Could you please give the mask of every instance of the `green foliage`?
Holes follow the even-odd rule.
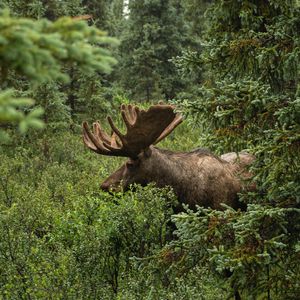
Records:
[[[52,23],[44,19],[38,21],[22,18],[13,18],[5,12],[3,12],[0,19],[0,42],[2,46],[0,51],[0,55],[2,68],[2,82],[5,81],[7,72],[13,70],[31,80],[42,82],[58,79],[61,80],[66,80],[67,76],[61,71],[62,63],[74,63],[85,72],[99,71],[104,72],[109,72],[115,61],[104,48],[100,47],[106,44],[110,44],[115,41],[105,36],[103,32],[93,27],[89,27],[85,22],[72,20],[71,18],[62,18]],[[100,46],[95,48],[92,44]]]
[[[84,5],[82,0],[64,0],[66,1],[52,0],[46,2],[39,0],[2,0],[1,4],[5,7],[9,8],[15,15],[22,17],[26,17],[38,19],[42,18],[46,18],[53,21],[57,19],[58,17],[82,15],[84,12]]]
[[[34,104],[33,100],[26,98],[17,98],[13,97],[13,91],[7,91],[0,93],[0,125],[8,122],[18,124],[19,130],[21,133],[25,133],[27,131],[28,127],[40,129],[44,127],[44,125],[39,118],[44,113],[42,108],[29,109],[31,110],[26,114],[25,114],[17,108],[24,107],[28,109]],[[9,141],[9,136],[6,131],[0,129],[0,141]]]
[[[198,39],[201,37],[203,31],[208,25],[204,14],[210,3],[214,1],[211,0],[185,0],[181,2],[184,8],[185,20],[187,24],[189,27],[189,34],[193,36],[193,39],[195,43],[194,46],[197,46]]]
[[[62,111],[64,97],[59,91],[57,85],[53,85],[53,80],[69,81],[69,77],[63,67],[70,66],[75,66],[84,73],[102,72],[107,73],[111,71],[111,67],[116,61],[110,56],[110,52],[103,47],[116,41],[105,36],[103,32],[93,27],[89,27],[85,22],[75,21],[70,18],[62,18],[52,22],[43,19],[38,21],[29,19],[11,17],[7,11],[2,11],[0,17],[0,45],[1,73],[0,84],[1,88],[14,87],[20,89],[19,93],[30,95],[33,99],[43,93],[43,97],[39,104],[44,108],[30,109],[28,113],[18,110],[22,107],[32,105],[33,101],[25,98],[18,101],[12,97],[11,92],[0,92],[0,107],[1,111],[0,122],[4,123],[19,122],[19,130],[24,133],[28,127],[42,128],[44,124],[38,119],[45,110],[45,121],[48,122],[52,114],[57,114],[53,108]],[[24,77],[31,82],[35,83],[35,88],[28,91],[28,82],[24,83]],[[41,86],[39,84],[52,81],[48,93],[45,85]],[[9,137],[1,130],[1,141]],[[16,83],[18,78],[21,83]],[[27,91],[20,91],[25,88]]]
[[[178,272],[182,270],[192,270],[197,266],[203,266],[208,265],[218,277],[231,270],[232,274],[229,279],[232,286],[239,289],[242,293],[242,299],[255,299],[268,297],[272,299],[296,299],[299,292],[299,277],[300,271],[298,263],[299,253],[296,249],[298,243],[299,221],[300,213],[299,209],[292,208],[288,209],[257,204],[248,205],[247,213],[229,209],[222,211],[216,211],[209,209],[199,208],[197,212],[188,211],[184,214],[173,216],[178,228],[178,240],[173,242],[169,250],[173,256],[179,255],[182,259],[177,259],[171,269]]]
[[[182,7],[178,1],[130,1],[129,4],[130,15],[126,23],[126,29],[122,32],[120,51],[120,69],[122,72],[121,80],[125,88],[129,90],[134,98],[139,100],[168,99],[173,98],[178,91],[183,88],[183,83],[178,76],[173,64],[170,61],[171,58],[180,54],[183,46],[188,40],[186,33],[186,28],[183,22],[183,11]]]
[[[242,291],[243,298],[248,299],[266,298],[271,299],[295,299],[299,292],[298,284],[300,271],[297,265],[299,237],[299,196],[300,186],[299,167],[300,117],[299,94],[299,22],[300,10],[295,1],[215,1],[206,12],[208,26],[203,32],[200,51],[187,51],[176,63],[181,69],[183,75],[193,74],[202,80],[202,85],[194,89],[189,99],[176,101],[182,110],[194,120],[203,131],[202,142],[219,153],[246,149],[256,155],[256,160],[251,170],[258,191],[241,195],[241,199],[249,205],[246,213],[229,211],[221,212],[199,209],[198,213],[190,213],[175,218],[179,228],[178,232],[181,244],[191,243],[186,250],[186,263],[198,256],[201,262],[205,262],[216,271],[232,270],[233,274],[230,278],[231,286]]]
[[[295,1],[263,1],[259,3],[255,1],[219,1],[211,7],[208,13],[211,26],[208,32],[208,36],[214,35],[214,39],[207,42],[206,47],[215,50],[212,52],[205,51],[203,59],[211,64],[212,68],[216,73],[224,75],[230,73],[235,79],[246,76],[250,76],[254,78],[259,77],[262,81],[271,85],[272,89],[279,91],[284,89],[293,91],[297,86],[300,73],[298,65],[299,57],[299,7],[296,7]]]

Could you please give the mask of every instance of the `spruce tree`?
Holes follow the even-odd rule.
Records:
[[[256,162],[251,170],[256,187],[256,191],[240,197],[248,205],[247,212],[235,212],[229,209],[224,212],[201,209],[196,215],[192,212],[184,218],[176,217],[182,242],[189,248],[189,259],[196,255],[201,263],[209,262],[210,266],[219,272],[230,269],[234,274],[229,278],[235,288],[241,290],[244,299],[267,297],[269,299],[296,299],[299,294],[300,269],[297,263],[299,259],[300,213],[300,179],[299,175],[300,159],[300,109],[299,86],[300,72],[299,65],[300,9],[298,1],[239,1],[235,0],[223,1],[218,0],[211,5],[206,13],[208,25],[201,40],[201,51],[197,53],[188,53],[181,58],[181,63],[195,72],[201,70],[204,79],[198,88],[196,96],[178,104],[185,108],[203,130],[202,143],[219,153],[246,149],[256,155]],[[194,229],[198,231],[196,237]]]
[[[19,16],[23,17],[40,18],[46,18],[53,21],[60,17],[69,16],[75,16],[83,14],[85,8],[83,4],[83,0],[69,0],[65,1],[53,0],[44,1],[36,0],[2,0],[2,8],[9,8],[13,14]]]
[[[127,20],[127,28],[123,31],[122,42],[120,48],[120,56],[121,64],[120,69],[123,86],[130,91],[132,96],[136,99],[147,100],[158,98],[173,98],[178,90],[182,89],[182,81],[179,79],[173,64],[170,61],[171,58],[180,54],[184,43],[186,42],[186,29],[183,23],[183,12],[179,1],[163,1],[149,0],[137,1],[133,0],[129,2],[129,16]]]
[[[41,114],[41,110],[26,109],[32,112],[25,114],[16,109],[20,106],[28,106],[34,103],[27,98],[17,99],[7,89],[13,89],[18,90],[16,94],[20,96],[25,96],[37,99],[37,104],[44,108],[45,114],[44,121],[48,121],[51,116],[55,115],[55,121],[59,115],[55,111],[64,114],[59,106],[59,102],[63,106],[64,97],[59,89],[60,84],[65,83],[70,79],[66,71],[67,66],[74,66],[83,73],[91,74],[95,72],[110,72],[111,66],[116,62],[110,55],[109,51],[99,46],[93,46],[92,44],[104,45],[111,44],[112,40],[106,37],[103,32],[80,21],[75,21],[70,18],[61,18],[55,22],[51,22],[44,19],[37,21],[25,18],[12,18],[6,10],[0,16],[0,65],[1,69],[0,78],[0,100],[0,123],[20,122],[20,129],[23,133],[29,125],[41,128],[41,124],[37,119]]]
[[[86,110],[82,110],[82,102],[85,102],[85,107],[92,107],[88,104],[89,98],[80,98],[77,92],[85,88],[80,86],[85,83],[86,85],[90,84],[80,78],[89,78],[90,81],[94,81],[97,89],[92,89],[93,93],[91,97],[102,95],[105,88],[96,84],[96,82],[101,82],[109,69],[103,70],[88,69],[83,70],[78,63],[71,63],[67,62],[63,64],[65,76],[69,78],[68,82],[64,82],[59,78],[49,78],[37,86],[28,85],[27,80],[17,80],[18,78],[12,74],[7,80],[11,77],[10,86],[18,89],[21,96],[27,96],[36,99],[36,104],[45,108],[44,121],[52,127],[57,129],[71,126],[73,129],[73,122],[77,122],[81,113],[90,113]],[[113,32],[113,26],[108,25],[109,17],[107,14],[112,4],[106,1],[98,2],[98,6],[92,1],[66,1],[52,0],[45,3],[37,0],[25,1],[5,0],[1,5],[10,9],[12,15],[30,17],[36,19],[46,18],[49,20],[56,20],[61,17],[66,16],[79,16],[83,14],[87,14],[92,16],[91,20],[86,21],[89,25],[94,24],[98,25],[106,29],[110,27]],[[102,105],[106,100],[102,97],[97,104]],[[80,50],[74,48],[73,51],[80,51],[84,52],[84,49]],[[100,58],[96,64],[102,63]],[[94,111],[97,111],[97,107],[94,107]],[[90,41],[93,43],[99,43],[95,41]],[[41,71],[35,74],[40,75]],[[106,51],[103,46],[102,50]],[[48,73],[48,69],[44,72]],[[61,112],[56,114],[53,112]],[[105,47],[109,46],[106,43]]]

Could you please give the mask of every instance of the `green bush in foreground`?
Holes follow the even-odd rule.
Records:
[[[12,182],[7,190],[8,194],[2,195],[0,227],[1,241],[0,245],[1,277],[1,297],[9,299],[44,299],[48,298],[63,299],[69,298],[74,299],[109,299],[127,285],[128,278],[134,274],[131,258],[151,255],[161,248],[166,242],[165,238],[167,229],[166,225],[172,213],[171,205],[175,200],[171,192],[150,187],[143,189],[137,187],[135,192],[110,196],[101,193],[97,196],[75,196],[71,183],[56,182],[56,188],[53,192],[46,176],[54,176],[48,172],[43,176],[38,188],[34,190],[20,190],[20,183]],[[57,171],[62,172],[63,168],[57,166]],[[16,164],[16,168],[21,167]]]

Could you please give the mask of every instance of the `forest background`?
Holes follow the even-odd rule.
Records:
[[[217,0],[213,1],[179,0],[85,0],[50,1],[34,0],[0,0],[0,299],[231,299],[238,288],[243,299],[298,299],[300,292],[300,172],[300,87],[299,83],[300,41],[300,2],[295,0]],[[146,107],[160,100],[171,101],[185,117],[185,122],[159,146],[173,150],[186,151],[205,146],[217,154],[245,149],[257,157],[252,169],[257,191],[240,195],[241,201],[248,203],[245,213],[227,207],[222,211],[200,208],[177,215],[173,214],[172,207],[177,200],[170,189],[158,189],[152,185],[122,194],[110,194],[99,191],[99,183],[120,164],[121,159],[97,156],[85,149],[81,140],[81,121],[104,120],[107,114],[117,117],[121,103],[136,103]],[[176,239],[168,241],[170,219],[177,224]],[[91,17],[72,18],[87,15]]]

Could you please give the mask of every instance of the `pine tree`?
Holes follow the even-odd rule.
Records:
[[[144,100],[148,100],[158,98],[173,98],[178,90],[182,89],[182,83],[177,74],[174,65],[169,60],[173,57],[179,55],[186,40],[186,29],[183,23],[182,17],[183,13],[182,8],[178,1],[163,1],[149,0],[137,1],[133,0],[129,2],[129,17],[127,21],[127,26],[123,33],[120,49],[120,55],[121,65],[120,69],[123,85],[127,89],[131,91],[132,96],[137,99]]]
[[[23,17],[38,18],[46,18],[52,21],[56,20],[60,17],[69,16],[76,16],[84,14],[84,9],[83,0],[66,0],[68,1],[50,0],[46,1],[42,0],[2,0],[2,8],[9,8],[13,14]]]
[[[11,88],[18,89],[18,95],[34,97],[43,95],[37,104],[44,108],[47,114],[49,105],[55,103],[55,99],[61,102],[64,98],[58,88],[59,84],[54,85],[55,81],[67,83],[69,77],[64,70],[65,66],[74,66],[83,73],[91,74],[95,72],[110,72],[111,66],[116,62],[110,55],[109,51],[101,47],[92,46],[93,43],[105,45],[110,44],[113,40],[107,38],[103,32],[80,21],[75,21],[70,18],[61,18],[55,22],[51,22],[44,19],[37,21],[25,18],[13,18],[5,10],[0,16],[0,64],[1,68],[0,87],[5,92],[1,93],[0,119],[1,123],[14,122],[20,122],[20,129],[23,133],[29,125],[41,128],[41,124],[37,119],[41,114],[41,109],[33,111],[25,116],[22,112],[17,110],[17,106],[28,106],[33,104],[32,100],[22,99],[18,102],[6,89]],[[40,88],[44,84],[51,84],[50,88]],[[49,119],[49,115],[45,115],[45,122]],[[55,96],[52,92],[59,93]]]
[[[10,86],[18,89],[20,95],[28,96],[36,100],[36,104],[45,108],[44,120],[48,124],[57,129],[69,126],[73,128],[73,122],[76,123],[81,113],[90,113],[82,108],[83,106],[81,102],[85,101],[85,107],[92,107],[88,103],[89,99],[80,97],[77,92],[85,88],[80,86],[84,83],[88,85],[86,81],[81,80],[81,78],[89,78],[90,81],[101,82],[108,72],[103,69],[96,72],[92,69],[88,70],[84,70],[76,63],[71,65],[69,62],[64,65],[64,73],[69,79],[68,83],[62,81],[58,78],[51,78],[54,82],[49,83],[49,79],[42,84],[40,83],[38,87],[29,86],[27,81],[18,80],[13,74],[11,78]],[[103,2],[84,1],[80,0],[76,1],[66,1],[52,0],[45,3],[38,0],[25,1],[5,0],[2,4],[3,7],[8,7],[13,15],[30,17],[35,19],[46,18],[49,20],[56,20],[60,17],[65,16],[79,16],[83,14],[87,14],[93,17],[86,22],[90,25],[94,24],[101,27],[101,29],[109,29],[115,33],[115,25],[110,19],[108,13],[115,2],[101,1]],[[92,99],[96,94],[100,102],[97,104],[102,106],[106,99],[99,97],[106,88],[96,83],[97,89],[93,89]],[[102,111],[94,106],[93,111]],[[56,115],[52,112],[61,112]],[[106,43],[105,47],[109,46]]]
[[[230,280],[235,288],[239,288],[246,299],[265,297],[269,299],[295,299],[299,293],[300,270],[298,264],[300,227],[299,207],[300,179],[299,175],[300,161],[300,100],[299,96],[300,62],[299,48],[300,38],[300,7],[298,1],[242,1],[231,0],[227,1],[215,1],[209,8],[206,14],[208,24],[201,41],[201,52],[188,52],[181,59],[181,65],[191,69],[196,73],[202,72],[203,79],[196,96],[184,102],[179,102],[203,130],[202,142],[219,153],[246,149],[256,155],[256,162],[252,169],[257,192],[243,195],[242,199],[249,205],[246,213],[229,211],[223,212],[215,212],[211,210],[201,210],[196,216],[192,212],[185,218],[177,218],[180,234],[183,242],[191,241],[189,259],[198,251],[201,263],[208,262],[219,272],[229,269],[234,272]],[[196,227],[199,234],[195,237]],[[192,241],[192,231],[195,242]]]

